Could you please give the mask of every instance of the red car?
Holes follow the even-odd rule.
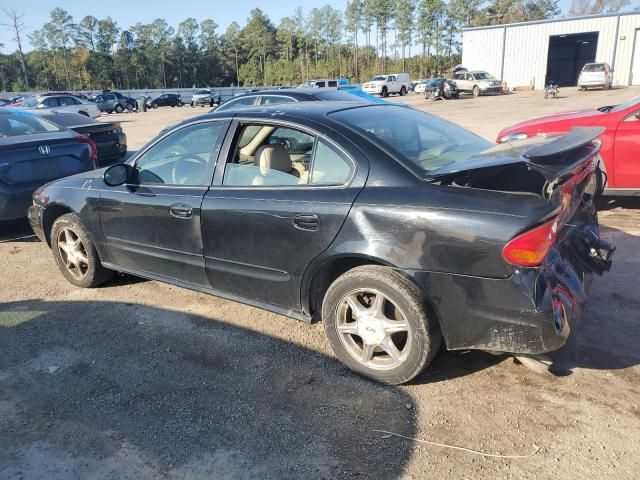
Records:
[[[502,130],[497,137],[497,142],[501,143],[519,140],[534,136],[548,134],[567,133],[573,126],[601,126],[607,130],[599,137],[601,142],[601,154],[607,176],[607,187],[604,195],[617,196],[640,194],[640,95],[626,103],[614,106],[605,106],[594,110],[578,111],[551,115],[522,122]]]

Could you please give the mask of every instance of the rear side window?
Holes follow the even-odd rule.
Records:
[[[352,175],[353,169],[353,165],[349,159],[335,147],[322,139],[318,139],[314,155],[311,179],[310,183],[313,185],[341,185],[346,183]]]
[[[291,103],[295,101],[295,100],[290,97],[280,96],[273,96],[269,95],[271,96],[266,96],[262,97],[261,102],[262,105],[278,104],[287,103]]]
[[[247,96],[240,98],[231,100],[219,107],[216,111],[223,111],[230,110],[234,108],[239,108],[254,105],[257,96]]]

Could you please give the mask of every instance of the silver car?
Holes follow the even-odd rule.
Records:
[[[470,93],[477,97],[478,96],[486,94],[497,94],[502,92],[501,80],[497,79],[485,71],[471,71],[467,72],[459,72],[454,75],[454,80],[461,93]]]
[[[612,83],[613,71],[608,63],[601,62],[603,63],[588,63],[584,65],[580,73],[577,86],[578,90],[586,90],[587,88],[596,87],[612,89]]]
[[[22,104],[21,108],[28,110],[40,110],[44,109],[48,110],[66,112],[78,113],[93,118],[98,117],[101,113],[96,104],[85,101],[70,95],[55,95],[33,96],[29,98]]]

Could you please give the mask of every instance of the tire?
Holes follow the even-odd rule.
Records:
[[[192,101],[191,100],[190,105],[193,109],[195,107],[195,103]]]
[[[182,101],[178,102],[177,106],[179,107],[183,107],[185,105],[181,102]]]
[[[480,95],[480,90],[478,86],[477,85],[473,87],[473,91],[472,92],[474,97],[479,97]]]
[[[338,359],[355,372],[381,382],[395,385],[408,382],[422,372],[438,352],[442,338],[437,320],[429,313],[419,290],[408,280],[388,267],[368,265],[354,268],[336,279],[327,290],[322,305],[322,318],[329,343]],[[371,316],[370,311],[382,312],[383,322],[388,322],[387,327],[381,327],[382,323]],[[368,307],[358,298],[363,292],[373,294]],[[351,305],[356,305],[364,315],[357,321],[344,321],[355,319]],[[380,309],[376,309],[376,298],[381,298]],[[395,352],[395,357],[388,353],[386,347]],[[355,297],[357,303],[347,303],[347,297],[352,302]],[[371,360],[363,361],[365,355]],[[395,348],[389,346],[389,340]],[[388,328],[394,329],[389,334]],[[363,340],[369,335],[368,341]]]
[[[111,279],[116,272],[103,267],[100,260],[94,244],[88,231],[76,214],[71,213],[60,216],[53,224],[50,237],[54,259],[64,277],[73,285],[84,288],[93,288]],[[65,243],[69,249],[73,248],[75,253],[69,253],[63,248],[58,246]],[[70,243],[75,238],[80,242],[80,247]]]
[[[381,94],[381,96],[385,98],[388,97],[388,91],[386,87],[383,87]]]
[[[114,109],[116,113],[122,113],[124,110],[123,106],[120,104],[116,104],[115,108]]]
[[[402,88],[401,86],[400,95],[400,96],[404,96],[406,94],[406,90],[404,86]]]
[[[157,103],[153,103],[152,106],[153,109],[157,109],[158,108],[158,104]]]

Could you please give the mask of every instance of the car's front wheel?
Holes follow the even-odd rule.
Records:
[[[120,104],[116,104],[115,108],[115,112],[118,113],[122,113],[124,111],[124,107]]]
[[[97,251],[89,233],[76,214],[71,213],[60,216],[53,224],[50,238],[53,256],[61,272],[68,281],[77,286],[85,288],[95,287],[110,279],[114,274],[114,272],[102,266]]]
[[[401,86],[400,95],[400,96],[404,96],[406,92],[406,90],[404,86],[402,88]]]
[[[326,334],[336,356],[351,369],[361,374],[388,384],[399,384],[407,382],[422,372],[435,356],[441,344],[441,335],[437,321],[429,312],[418,289],[408,280],[390,268],[378,266],[362,266],[350,270],[334,281],[327,291],[322,306],[322,317]]]
[[[478,86],[474,86],[472,92],[474,97],[476,97],[480,96],[480,90]]]

